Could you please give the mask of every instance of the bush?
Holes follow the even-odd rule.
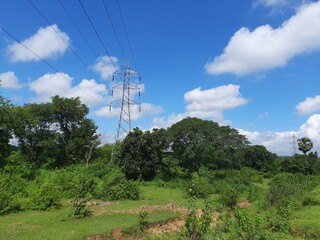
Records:
[[[220,203],[224,206],[228,207],[233,208],[236,206],[238,200],[239,194],[236,190],[229,186],[226,186],[222,192],[220,196]]]
[[[314,187],[320,184],[319,178],[312,176],[307,176],[300,174],[295,174],[283,173],[275,176],[270,183],[270,187],[267,199],[270,205],[276,207],[285,206],[289,204],[289,203],[293,203],[293,207],[301,207],[303,200],[307,193],[311,191]]]
[[[135,200],[139,199],[140,193],[140,191],[138,187],[134,182],[126,180],[125,176],[124,175],[118,168],[114,168],[109,174],[104,176],[102,180],[103,181],[101,187],[102,192],[101,193],[101,197],[106,200],[124,200],[126,199]]]
[[[13,175],[11,176],[7,174],[1,173],[0,174],[0,215],[10,212],[13,212],[21,210],[23,206],[24,200],[26,196],[26,189],[27,183],[25,180],[18,176]]]
[[[35,184],[31,184],[30,187],[29,204],[30,204],[29,208],[31,209],[40,210],[47,210],[53,208],[58,208],[61,206],[60,201],[62,197],[61,196],[61,191],[60,187],[51,182],[49,180],[44,181],[41,185]]]
[[[198,173],[194,173],[193,172],[192,177],[188,185],[187,184],[186,193],[187,197],[206,198],[209,196],[210,190],[209,180],[205,177],[200,176]]]

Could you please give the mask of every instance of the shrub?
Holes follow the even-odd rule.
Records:
[[[109,174],[105,175],[102,180],[103,182],[101,186],[102,190],[101,195],[102,198],[108,200],[124,200],[126,199],[135,200],[139,199],[140,193],[140,191],[138,187],[134,182],[126,180],[126,179],[124,175],[118,168],[114,168]]]
[[[21,177],[12,175],[13,176],[7,175],[9,174],[0,173],[0,215],[3,214],[10,212],[19,211],[22,207],[26,194],[26,190],[27,182],[23,179]]]
[[[187,197],[206,198],[209,196],[210,191],[210,187],[208,179],[205,177],[201,177],[198,173],[194,173],[193,172],[192,177],[188,185],[187,186],[186,193]]]
[[[270,183],[270,187],[267,199],[270,205],[276,207],[285,206],[289,203],[293,203],[293,207],[298,207],[302,205],[303,200],[307,193],[311,191],[314,187],[320,184],[319,178],[312,176],[307,176],[300,174],[295,174],[283,173],[275,176]]]
[[[206,235],[210,228],[211,220],[212,216],[211,209],[211,203],[208,201],[206,201],[205,207],[202,212],[202,214],[198,214],[195,205],[195,197],[191,197],[189,200],[189,212],[185,220],[185,228],[182,234],[184,238],[184,239],[195,240],[199,240],[204,239],[205,235]]]
[[[229,186],[226,186],[222,192],[220,196],[220,203],[224,206],[228,207],[233,208],[236,206],[238,200],[239,194],[236,190]]]

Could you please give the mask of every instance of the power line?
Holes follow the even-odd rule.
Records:
[[[122,47],[120,42],[116,31],[112,20],[111,18],[105,2],[106,1],[102,0],[104,8],[105,11],[109,20],[109,22],[110,22],[114,33],[117,41],[118,43],[118,45],[121,51],[123,58],[126,59],[123,48]]]
[[[34,55],[39,59],[46,64],[63,78],[67,80],[69,80],[60,72],[52,65],[47,61],[41,57],[31,49],[15,37],[9,32],[4,28],[0,26],[0,29],[17,42]],[[75,86],[85,94],[91,98],[100,105],[103,106],[105,106],[104,105],[89,94],[80,87],[77,85]],[[72,84],[73,84],[72,80],[71,83]]]
[[[81,1],[82,0],[78,0],[79,4],[80,2],[81,7],[85,14],[87,18],[90,23],[90,24],[99,40],[106,53],[115,69],[117,70],[117,68],[112,58],[103,42],[92,21],[91,20],[91,19]]]
[[[118,9],[120,13],[120,15],[122,22],[124,28],[127,41],[129,46],[131,57],[132,58],[135,69],[137,69],[136,61],[135,60],[132,49],[128,34],[126,26],[124,20],[120,5],[118,0],[117,1],[117,3]]]
[[[28,1],[33,7],[47,23],[54,31],[60,38],[68,47],[81,63],[93,76],[94,78],[98,78],[97,77],[87,66],[87,65],[75,51],[71,46],[60,34],[52,25],[48,20],[42,13],[35,5],[31,0],[28,0]]]
[[[98,58],[98,56],[95,52],[92,47],[89,43],[80,29],[68,11],[64,6],[62,2],[59,0],[58,1],[73,24],[76,28],[80,34],[82,38],[85,42],[95,57]]]

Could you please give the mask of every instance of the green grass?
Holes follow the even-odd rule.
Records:
[[[306,206],[308,207],[304,207],[299,210],[295,212],[295,218],[292,222],[293,225],[295,230],[302,233],[307,234],[318,235],[316,236],[320,237],[320,206]]]

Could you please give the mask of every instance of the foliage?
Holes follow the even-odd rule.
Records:
[[[10,154],[11,148],[9,142],[12,137],[12,122],[13,120],[11,112],[13,107],[11,103],[0,95],[0,168],[4,166],[4,159]]]
[[[280,232],[284,233],[288,232],[288,231],[291,226],[290,220],[291,220],[293,212],[292,209],[292,205],[290,202],[285,206],[280,206],[278,207],[268,215],[268,228],[272,230],[270,231],[276,232]]]
[[[211,169],[220,169],[231,168],[234,163],[233,160],[233,155],[237,150],[245,147],[248,143],[247,139],[242,135],[240,135],[236,129],[231,128],[228,126],[220,126],[215,122],[203,120],[196,118],[187,118],[171,126],[168,130],[168,139],[173,157],[179,160],[179,165],[192,172],[197,171],[201,166],[205,166]]]
[[[26,196],[27,194],[25,190],[27,185],[26,181],[19,176],[10,175],[6,174],[0,172],[0,190],[1,188],[0,195],[0,215],[10,212],[19,211],[23,206],[23,200]]]
[[[126,180],[124,175],[119,169],[115,169],[107,175],[106,174],[104,178],[102,178],[103,182],[102,186],[103,190],[102,198],[104,199],[111,200],[124,200],[126,199],[135,200],[139,199],[140,192],[138,187],[134,182]]]
[[[148,132],[150,131],[142,132],[140,129],[136,128],[128,134],[121,144],[121,148],[116,157],[116,161],[118,165],[122,168],[125,174],[126,178],[135,180],[139,179],[148,180],[152,180],[155,176],[157,171],[160,167],[164,147],[163,132],[165,130],[160,130],[154,129],[153,132]]]
[[[192,177],[188,185],[187,184],[186,193],[187,197],[193,197],[191,196],[198,198],[206,198],[209,196],[210,190],[210,186],[208,182],[209,182],[207,178],[199,175],[196,171],[195,173],[192,174]]]
[[[79,98],[62,98],[54,96],[51,103],[35,104],[28,104],[22,107],[15,107],[12,114],[15,120],[13,126],[14,133],[18,141],[21,153],[26,157],[28,161],[38,167],[55,168],[86,161],[88,164],[91,160],[92,154],[98,143],[98,136],[96,133],[97,128],[94,124],[92,120],[85,118],[88,113],[88,108],[80,102]]]
[[[305,195],[310,191],[316,186],[320,184],[320,178],[313,176],[307,176],[300,174],[293,174],[283,173],[275,176],[270,183],[270,187],[269,192],[267,198],[270,205],[276,207],[285,206],[292,202],[295,207],[301,206]]]
[[[220,197],[220,203],[224,206],[228,207],[233,208],[236,206],[239,196],[239,192],[235,191],[237,190],[233,188],[228,185],[225,185],[227,186],[223,189],[222,190]]]
[[[234,213],[235,219],[235,230],[232,234],[232,235],[231,239],[244,240],[267,240],[272,239],[270,233],[266,227],[264,217],[260,215],[251,215],[247,209],[243,208],[244,209],[235,209]]]
[[[142,210],[139,214],[139,222],[140,230],[143,231],[144,231],[144,230],[149,224],[148,219],[147,221],[148,213],[145,209],[143,212]]]
[[[301,138],[297,140],[298,142],[298,149],[304,153],[304,155],[313,148],[313,144],[311,140],[307,137],[302,137],[304,138]]]
[[[211,203],[208,201],[206,201],[205,206],[205,208],[203,209],[201,214],[198,214],[195,205],[195,197],[191,197],[189,200],[189,212],[186,217],[185,222],[185,228],[183,234],[184,239],[195,240],[199,240],[204,239],[205,235],[209,231],[211,222],[212,215],[211,210]]]

